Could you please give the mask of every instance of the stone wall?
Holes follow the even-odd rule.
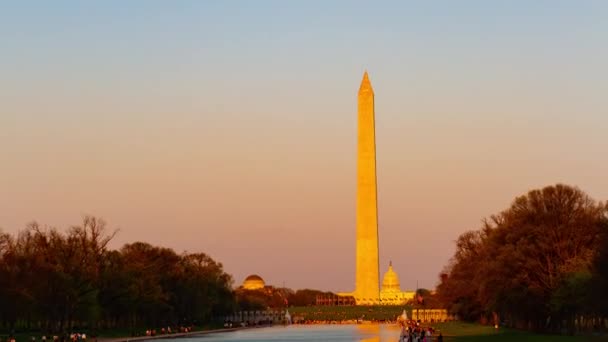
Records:
[[[451,321],[455,319],[453,315],[448,314],[447,309],[412,309],[411,315],[411,319],[416,321],[420,320],[422,322],[440,322]]]

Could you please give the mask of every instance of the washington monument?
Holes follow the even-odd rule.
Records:
[[[358,135],[357,180],[356,221],[356,279],[354,295],[357,304],[369,304],[378,303],[380,294],[379,287],[379,253],[377,213],[377,193],[376,160],[375,131],[374,94],[367,72],[365,72],[358,93]]]
[[[357,186],[356,215],[356,268],[355,291],[338,293],[338,297],[349,297],[354,299],[356,305],[375,305],[379,304],[396,305],[401,305],[414,298],[414,291],[401,291],[398,275],[389,263],[388,271],[384,275],[381,289],[379,279],[379,253],[378,230],[376,161],[374,93],[367,73],[365,71],[358,93]]]

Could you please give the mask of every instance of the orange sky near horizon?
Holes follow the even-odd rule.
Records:
[[[115,249],[128,242],[143,241],[181,251],[205,252],[222,263],[238,284],[249,274],[260,274],[270,285],[338,291],[354,290],[357,92],[363,71],[367,68],[375,91],[379,222],[380,271],[383,275],[391,259],[404,289],[434,288],[440,272],[454,252],[454,240],[466,230],[479,228],[483,218],[506,209],[517,195],[558,182],[578,186],[596,200],[608,200],[606,133],[608,125],[608,78],[605,6],[516,6],[498,9],[480,5],[475,12],[455,11],[429,4],[410,7],[398,4],[374,7],[363,3],[347,8],[337,5],[289,5],[234,8],[221,2],[210,5],[192,3],[182,8],[153,4],[143,8],[123,8],[116,4],[43,7],[32,13],[28,6],[5,9],[13,16],[0,21],[0,40],[6,42],[0,65],[0,229],[14,234],[31,221],[62,228],[79,223],[83,214],[104,217],[111,229],[121,229],[111,245]]]
[[[178,250],[203,251],[222,262],[238,283],[250,273],[258,273],[271,284],[300,288],[309,287],[330,290],[349,290],[354,276],[354,207],[356,164],[356,91],[359,82],[354,76],[341,92],[342,109],[333,111],[334,117],[324,122],[310,119],[304,113],[311,108],[293,108],[289,117],[260,113],[236,126],[238,103],[225,108],[222,122],[194,113],[207,111],[203,99],[193,111],[181,116],[162,111],[163,104],[132,109],[141,112],[159,111],[146,126],[117,114],[112,120],[95,122],[95,114],[74,124],[92,127],[65,135],[57,135],[68,122],[40,125],[26,139],[12,140],[11,163],[4,164],[1,207],[5,209],[0,222],[5,231],[14,232],[31,220],[59,227],[78,223],[82,214],[93,214],[105,218],[111,228],[121,229],[111,246],[118,247],[127,242],[145,241]],[[506,208],[512,199],[530,189],[561,182],[578,186],[598,200],[608,198],[607,189],[599,184],[608,167],[591,157],[598,155],[584,146],[601,146],[601,132],[584,121],[548,122],[525,115],[510,115],[509,108],[501,110],[510,120],[494,115],[471,122],[460,122],[452,115],[439,120],[440,108],[389,99],[405,108],[401,112],[422,113],[403,118],[395,108],[388,108],[383,83],[371,74],[376,93],[380,254],[382,274],[392,260],[404,288],[434,287],[437,275],[453,253],[453,241],[465,230],[479,228],[481,219]],[[571,130],[590,132],[580,140],[557,151],[553,147]],[[512,112],[531,112],[535,103],[520,103]],[[24,132],[29,122],[19,117],[12,132]],[[271,101],[260,97],[260,103]],[[317,107],[313,100],[308,107]]]

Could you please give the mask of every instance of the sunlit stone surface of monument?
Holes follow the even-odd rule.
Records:
[[[374,304],[379,302],[379,266],[377,208],[376,150],[375,137],[374,93],[367,72],[365,72],[358,93],[358,141],[357,174],[356,231],[356,284],[354,296],[358,304]]]
[[[377,206],[376,167],[375,126],[374,107],[374,93],[367,72],[365,72],[358,93],[358,139],[357,162],[357,189],[356,212],[356,268],[355,291],[351,293],[342,293],[338,295],[353,296],[358,305],[371,305],[380,303],[378,241]]]
[[[414,292],[410,291],[401,292],[398,278],[391,265],[384,279],[382,292],[379,286],[379,253],[378,230],[377,195],[376,158],[374,92],[367,72],[365,72],[358,93],[358,131],[356,224],[356,268],[355,291],[351,292],[338,293],[339,296],[353,296],[357,305],[373,305],[378,304],[399,305],[414,297]]]

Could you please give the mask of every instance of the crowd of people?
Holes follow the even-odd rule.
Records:
[[[433,327],[425,327],[421,326],[419,322],[412,320],[400,320],[399,322],[400,328],[401,326],[400,342],[433,342],[433,336],[437,333]],[[438,335],[436,339],[437,342],[443,342],[443,336],[441,332],[438,332]]]
[[[91,340],[96,342],[98,338],[94,335],[87,341],[88,337],[86,333],[75,333],[56,335],[48,336],[44,335],[38,340],[33,336],[29,338],[28,342],[86,342]],[[136,331],[131,334],[132,337],[147,336],[149,337],[161,335],[188,333],[193,331],[193,326],[185,326],[173,327],[168,326],[158,329],[148,329],[144,331]],[[15,336],[11,334],[5,339],[0,336],[0,342],[18,342]]]
[[[41,336],[40,341],[43,342],[87,342],[87,335],[84,333],[72,333],[68,335],[55,335],[47,337],[46,335]],[[6,340],[6,342],[16,342],[16,338],[11,334]],[[33,336],[30,338],[30,342],[37,342],[37,338]],[[0,338],[0,341],[2,341],[2,338]]]
[[[192,331],[192,327],[187,327],[181,326],[175,329],[173,329],[169,326],[166,328],[162,327],[160,330],[161,335],[177,333],[187,333]],[[158,333],[156,329],[147,329],[145,332],[145,336],[154,336],[158,335],[159,331]]]

